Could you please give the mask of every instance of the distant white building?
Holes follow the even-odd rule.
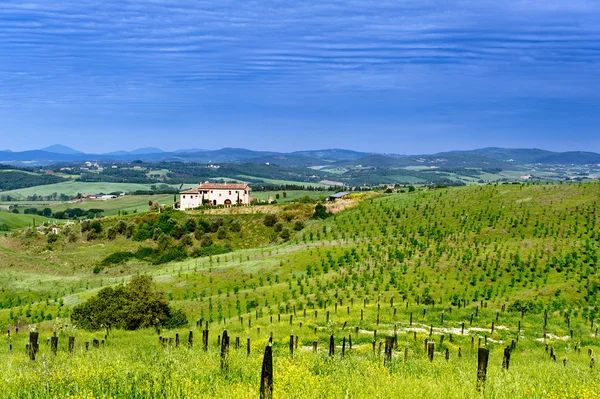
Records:
[[[96,194],[92,194],[94,195],[89,195],[88,198],[92,200],[105,200],[116,199],[117,197],[116,195],[112,195]]]
[[[180,199],[178,205],[176,202],[176,208],[183,210],[196,208],[202,206],[203,204],[212,206],[219,205],[250,204],[250,186],[247,184],[227,184],[201,183],[198,188],[180,192]]]

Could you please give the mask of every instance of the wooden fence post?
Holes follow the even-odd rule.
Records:
[[[247,339],[247,354],[249,357],[251,350],[251,341],[249,337]]]
[[[332,357],[334,356],[335,347],[334,342],[334,336],[332,335],[330,336],[329,351],[329,356]]]
[[[477,379],[477,390],[480,391],[485,385],[487,370],[489,355],[489,349],[480,347],[478,350],[478,356]]]
[[[220,358],[221,362],[221,370],[223,370],[227,371],[228,367],[227,357],[229,348],[229,337],[227,332],[226,329],[223,333],[221,340],[221,354]]]
[[[346,356],[345,355],[346,343],[346,337],[343,337],[342,348],[342,357]]]
[[[289,348],[290,356],[293,356],[294,352],[294,336],[292,335],[290,335]]]
[[[269,344],[265,349],[263,361],[262,366],[261,376],[260,395],[260,399],[268,399],[272,398],[273,392],[273,377],[272,354],[272,348]]]
[[[427,346],[428,357],[430,361],[433,361],[434,355],[435,342],[429,342],[428,341]]]
[[[51,338],[51,350],[54,355],[58,354],[57,353],[58,345],[58,337],[54,336],[52,337]]]
[[[384,364],[390,365],[389,364],[391,363],[393,347],[393,339],[388,337],[387,337],[385,343],[385,351]]]
[[[30,332],[29,341],[29,352],[30,358],[33,362],[36,358],[36,354],[39,348],[38,338],[40,333],[36,332]]]
[[[508,346],[504,349],[503,368],[504,368],[507,370],[508,370],[510,361],[511,349],[511,348],[512,347]]]
[[[179,333],[176,333],[175,342],[175,346],[178,347],[180,342],[180,340]]]
[[[188,341],[188,346],[191,348],[193,345],[193,331],[190,330],[189,332]]]

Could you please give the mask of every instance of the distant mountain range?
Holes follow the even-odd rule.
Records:
[[[81,161],[127,162],[138,160],[150,162],[168,161],[177,162],[219,163],[268,163],[286,167],[325,167],[402,168],[410,166],[497,168],[506,168],[513,164],[577,165],[600,164],[600,154],[580,151],[558,152],[536,149],[485,148],[465,151],[453,151],[433,154],[415,155],[380,154],[340,149],[331,149],[300,151],[285,153],[265,151],[259,151],[237,148],[225,148],[217,150],[187,149],[167,152],[157,148],[142,148],[131,151],[119,151],[101,154],[90,154],[81,152],[66,146],[57,144],[46,148],[19,152],[7,151],[0,151],[0,163],[35,165],[43,165]]]

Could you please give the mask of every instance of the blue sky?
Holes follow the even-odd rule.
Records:
[[[394,0],[292,1],[112,0],[2,0],[0,16],[0,149],[23,150],[61,143],[90,153],[153,146],[165,149],[240,147],[254,149],[286,151],[334,147],[368,151],[414,154],[489,146],[534,147],[556,150],[600,150],[600,2],[589,0]]]

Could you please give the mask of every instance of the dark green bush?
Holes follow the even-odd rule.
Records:
[[[161,326],[167,328],[174,328],[186,325],[188,321],[184,313],[180,310],[174,309],[169,306],[162,292],[157,290],[150,276],[134,276],[127,285],[115,288],[109,287],[101,289],[96,296],[85,302],[74,307],[71,317],[73,324],[80,328],[88,330],[96,330],[108,325],[117,328],[129,330]]]

